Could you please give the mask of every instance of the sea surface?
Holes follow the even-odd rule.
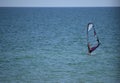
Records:
[[[17,8],[1,7],[0,10],[0,83],[120,83],[120,26],[120,8],[118,7],[114,8],[110,7],[94,8],[71,8],[73,7],[67,8],[51,8],[47,7],[43,8],[27,8],[21,7],[23,8]],[[88,50],[87,46],[86,31],[86,27],[89,22],[94,23],[95,28],[100,40],[101,44],[91,55],[87,54]]]

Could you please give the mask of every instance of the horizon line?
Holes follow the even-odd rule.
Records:
[[[120,7],[120,6],[0,6],[1,7]]]

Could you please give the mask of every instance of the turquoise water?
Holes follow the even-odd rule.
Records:
[[[120,62],[120,58],[119,54],[120,50],[120,43],[119,45],[120,37],[120,15],[120,8],[0,8],[0,83],[119,83],[120,79],[120,73],[119,68]],[[92,53],[91,56],[87,55],[87,48],[86,31],[86,27],[89,22],[93,22],[95,26],[96,30],[101,42],[101,46]]]

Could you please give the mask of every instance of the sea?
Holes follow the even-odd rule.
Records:
[[[0,7],[0,83],[120,83],[120,25],[120,7]],[[95,51],[88,55],[87,40],[86,34],[87,30],[87,23],[93,23],[95,28],[101,44]]]

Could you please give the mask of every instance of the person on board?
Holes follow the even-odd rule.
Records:
[[[89,54],[94,51],[98,46],[99,48],[100,43],[98,37],[97,40],[98,44],[96,46],[92,47],[91,48],[89,42],[88,44],[88,52]]]

